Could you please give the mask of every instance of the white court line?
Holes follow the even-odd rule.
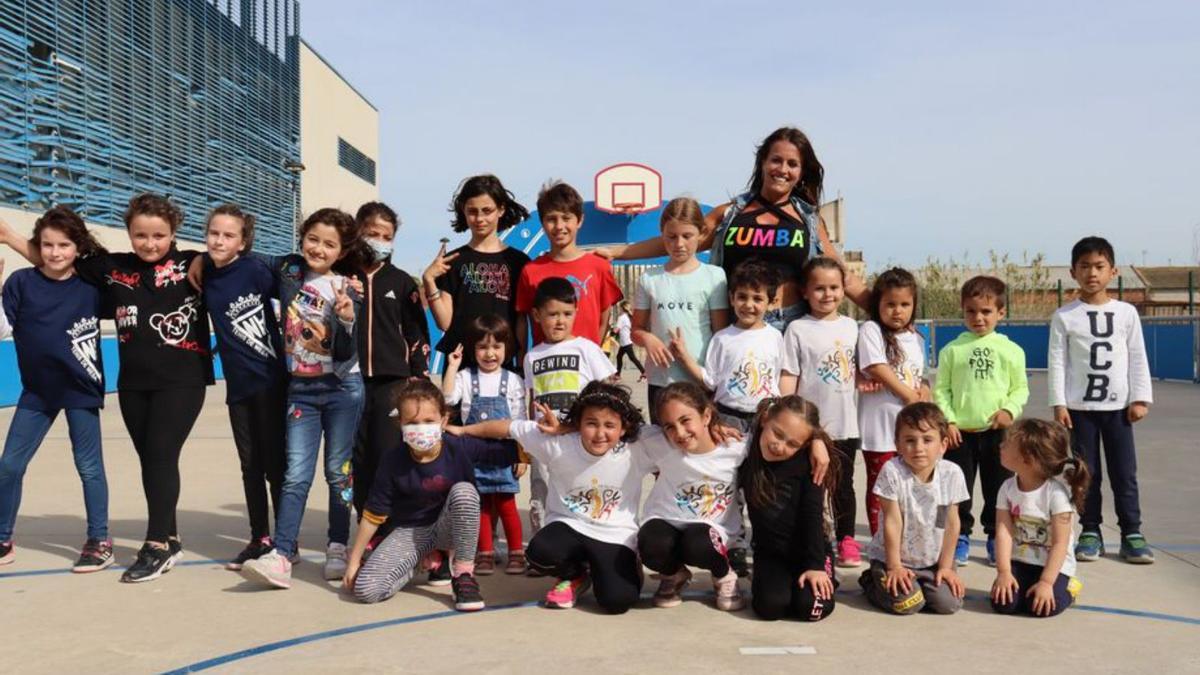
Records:
[[[740,647],[739,651],[741,655],[755,656],[768,655],[812,655],[817,653],[815,647],[799,645],[801,646],[754,647]]]

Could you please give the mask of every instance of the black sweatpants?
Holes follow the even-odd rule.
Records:
[[[767,551],[755,550],[754,556],[752,582],[752,609],[757,616],[766,620],[778,620],[788,616],[801,620],[813,622],[822,620],[831,614],[836,606],[834,598],[818,599],[808,583],[802,589],[798,583],[799,578],[806,570],[782,557]],[[831,575],[836,589],[836,576]]]
[[[179,459],[182,448],[201,410],[205,396],[205,386],[159,390],[122,390],[118,392],[118,400],[124,422],[140,460],[142,482],[148,508],[147,541],[165,543],[169,538],[177,536],[176,508],[180,491]]]
[[[644,565],[654,571],[668,575],[676,573],[684,566],[693,566],[708,570],[716,580],[729,574],[730,568],[726,553],[726,548],[719,533],[709,525],[702,523],[693,523],[678,527],[660,518],[654,518],[643,524],[638,533],[638,550]]]
[[[393,397],[394,390],[405,378],[372,377],[364,379],[365,390],[363,414],[357,433],[352,465],[354,490],[353,501],[357,514],[361,518],[383,453],[390,448],[400,447],[402,438],[397,419],[389,416],[395,407]],[[385,538],[393,528],[389,523],[384,523],[378,534]]]
[[[1014,475],[1000,464],[999,450],[1004,438],[1004,429],[989,429],[976,432],[962,431],[962,445],[945,453],[945,458],[959,466],[963,472],[967,487],[968,499],[958,505],[961,524],[960,535],[970,535],[975,521],[972,512],[972,498],[977,472],[980,477],[984,506],[981,516],[982,529],[987,536],[994,536],[996,504],[998,492],[1003,482]]]
[[[841,460],[836,492],[834,496],[835,538],[839,541],[846,537],[854,538],[855,528],[857,503],[854,488],[854,467],[856,456],[861,446],[861,440],[857,438],[838,440],[834,442],[835,449],[841,453]]]
[[[1011,562],[1013,576],[1017,581],[1018,587],[1010,601],[1004,605],[991,600],[993,610],[1002,614],[1025,614],[1037,616],[1033,611],[1032,599],[1026,595],[1032,586],[1039,581],[1045,568],[1015,560]],[[1073,603],[1077,590],[1070,577],[1059,572],[1053,586],[1053,593],[1056,607],[1046,617],[1059,615]]]
[[[271,503],[277,511],[280,503],[285,465],[287,385],[284,380],[265,388],[246,398],[229,404],[230,423],[239,458],[244,492],[250,524],[251,539],[256,540],[270,535],[270,513],[268,505],[268,485]]]
[[[578,532],[564,522],[553,522],[540,529],[527,546],[526,559],[530,567],[546,575],[566,579],[574,579],[585,573],[590,575],[596,600],[601,608],[612,614],[623,614],[638,600],[642,583],[640,566],[635,552],[624,545],[599,541]]]
[[[1128,418],[1128,408],[1111,411],[1090,411],[1068,410],[1073,425],[1072,442],[1074,453],[1083,459],[1091,473],[1091,482],[1087,492],[1084,511],[1080,520],[1083,531],[1098,532],[1102,519],[1102,492],[1103,472],[1101,462],[1101,443],[1103,443],[1103,454],[1113,492],[1114,506],[1122,536],[1140,532],[1141,521],[1139,491],[1137,481],[1137,466],[1132,424]]]
[[[634,346],[632,344],[619,347],[616,357],[616,363],[617,373],[620,374],[623,369],[623,361],[625,356],[628,356],[637,369],[644,375],[646,370],[643,365],[638,359],[634,351]]]

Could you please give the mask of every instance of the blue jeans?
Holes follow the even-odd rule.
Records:
[[[17,408],[14,413],[0,460],[0,542],[11,541],[22,492],[22,481],[27,467],[59,412]],[[87,538],[92,539],[108,539],[108,490],[102,455],[99,409],[65,409],[76,469],[82,481],[87,521]]]
[[[770,310],[765,314],[764,319],[765,323],[777,329],[782,333],[786,332],[787,326],[793,321],[804,316],[808,311],[808,307],[807,302],[802,301],[792,305]]]
[[[286,462],[281,501],[277,507],[275,547],[281,554],[289,556],[296,553],[297,539],[309,492],[314,477],[322,433],[325,439],[325,476],[329,489],[329,523],[327,535],[329,542],[348,543],[350,524],[350,506],[352,502],[351,463],[356,433],[361,417],[364,398],[364,385],[360,374],[354,373],[342,380],[331,374],[313,378],[292,377],[288,390]]]

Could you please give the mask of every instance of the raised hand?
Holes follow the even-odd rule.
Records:
[[[464,348],[462,344],[458,344],[455,349],[451,353],[447,355],[447,367],[453,367],[457,370],[461,364],[463,357]]]
[[[346,289],[347,285],[346,277],[342,277],[341,283],[334,287],[335,298],[334,309],[335,313],[343,322],[350,323],[354,321],[355,317],[353,303]]]
[[[423,278],[432,284],[438,278],[448,273],[450,269],[450,264],[454,259],[458,257],[459,253],[446,254],[447,239],[443,239],[438,252],[434,259],[426,269],[423,274]]]

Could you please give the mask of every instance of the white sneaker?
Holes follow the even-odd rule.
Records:
[[[721,578],[713,578],[717,609],[724,611],[736,611],[742,609],[746,604],[738,586],[738,576],[732,569],[727,575]]]
[[[327,580],[339,580],[343,578],[347,569],[347,550],[345,545],[340,543],[330,543],[327,547],[324,569],[324,578]]]
[[[292,565],[287,558],[280,554],[276,548],[256,559],[249,560],[244,563],[240,572],[243,577],[250,581],[284,589],[290,588],[291,572]]]

